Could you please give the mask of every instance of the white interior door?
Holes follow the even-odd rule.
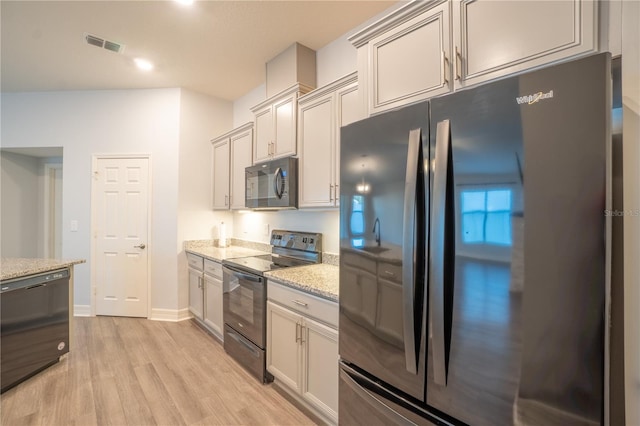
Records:
[[[97,158],[94,170],[94,180],[92,201],[94,222],[93,227],[95,248],[94,253],[96,315],[105,315],[139,317],[147,317],[148,307],[148,246],[149,188],[149,158]]]

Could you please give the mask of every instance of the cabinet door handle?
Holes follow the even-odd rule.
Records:
[[[308,307],[308,304],[304,302],[297,300],[292,300],[292,302],[300,306],[307,307]]]
[[[225,195],[225,201],[224,205],[226,206],[228,205],[228,201],[229,199],[228,195]]]
[[[339,189],[338,191],[339,185],[337,184],[335,184],[334,189],[334,199],[337,204],[339,201]]]
[[[461,80],[461,76],[462,60],[461,54],[457,46],[455,48],[455,79],[457,80]]]
[[[332,202],[333,200],[333,186],[331,183],[329,186],[329,201]]]
[[[300,323],[296,322],[296,343],[301,339],[300,336]]]
[[[449,83],[449,79],[448,77],[449,71],[448,73],[449,65],[449,61],[444,51],[443,50],[441,54],[442,58],[443,79],[443,80],[446,85],[450,84]]]
[[[305,333],[304,331],[306,327],[303,325],[301,325],[301,334],[300,343],[303,344],[305,343],[304,333]]]
[[[202,278],[200,275],[198,278],[198,288],[202,288]]]

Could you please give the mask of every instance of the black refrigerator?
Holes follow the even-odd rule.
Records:
[[[339,351],[340,355],[339,420],[343,425],[408,424],[530,425],[592,425],[604,423],[605,341],[605,314],[609,284],[610,210],[611,78],[609,54],[598,54],[485,84],[359,121],[341,129],[340,271]]]

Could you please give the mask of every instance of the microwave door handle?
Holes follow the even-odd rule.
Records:
[[[432,327],[432,339],[433,345],[432,349],[434,382],[442,386],[446,385],[444,308],[445,260],[445,231],[448,164],[450,145],[450,124],[448,119],[437,123],[433,190],[432,217],[430,234],[431,235],[429,255],[430,259],[429,296]]]
[[[274,172],[273,183],[274,192],[277,198],[281,199],[283,194],[283,190],[280,187],[279,180],[281,180],[282,176],[282,170],[279,166]]]
[[[404,345],[406,369],[409,373],[417,374],[415,324],[414,305],[415,285],[414,262],[415,254],[414,239],[415,229],[416,191],[418,172],[419,151],[421,140],[421,129],[413,129],[409,134],[403,212],[403,234],[402,257],[402,302]]]

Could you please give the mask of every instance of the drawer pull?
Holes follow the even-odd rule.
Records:
[[[304,302],[297,300],[292,300],[292,302],[300,306],[307,307],[308,307],[308,304]]]
[[[391,276],[395,276],[395,273],[394,272],[385,270],[384,273]]]

